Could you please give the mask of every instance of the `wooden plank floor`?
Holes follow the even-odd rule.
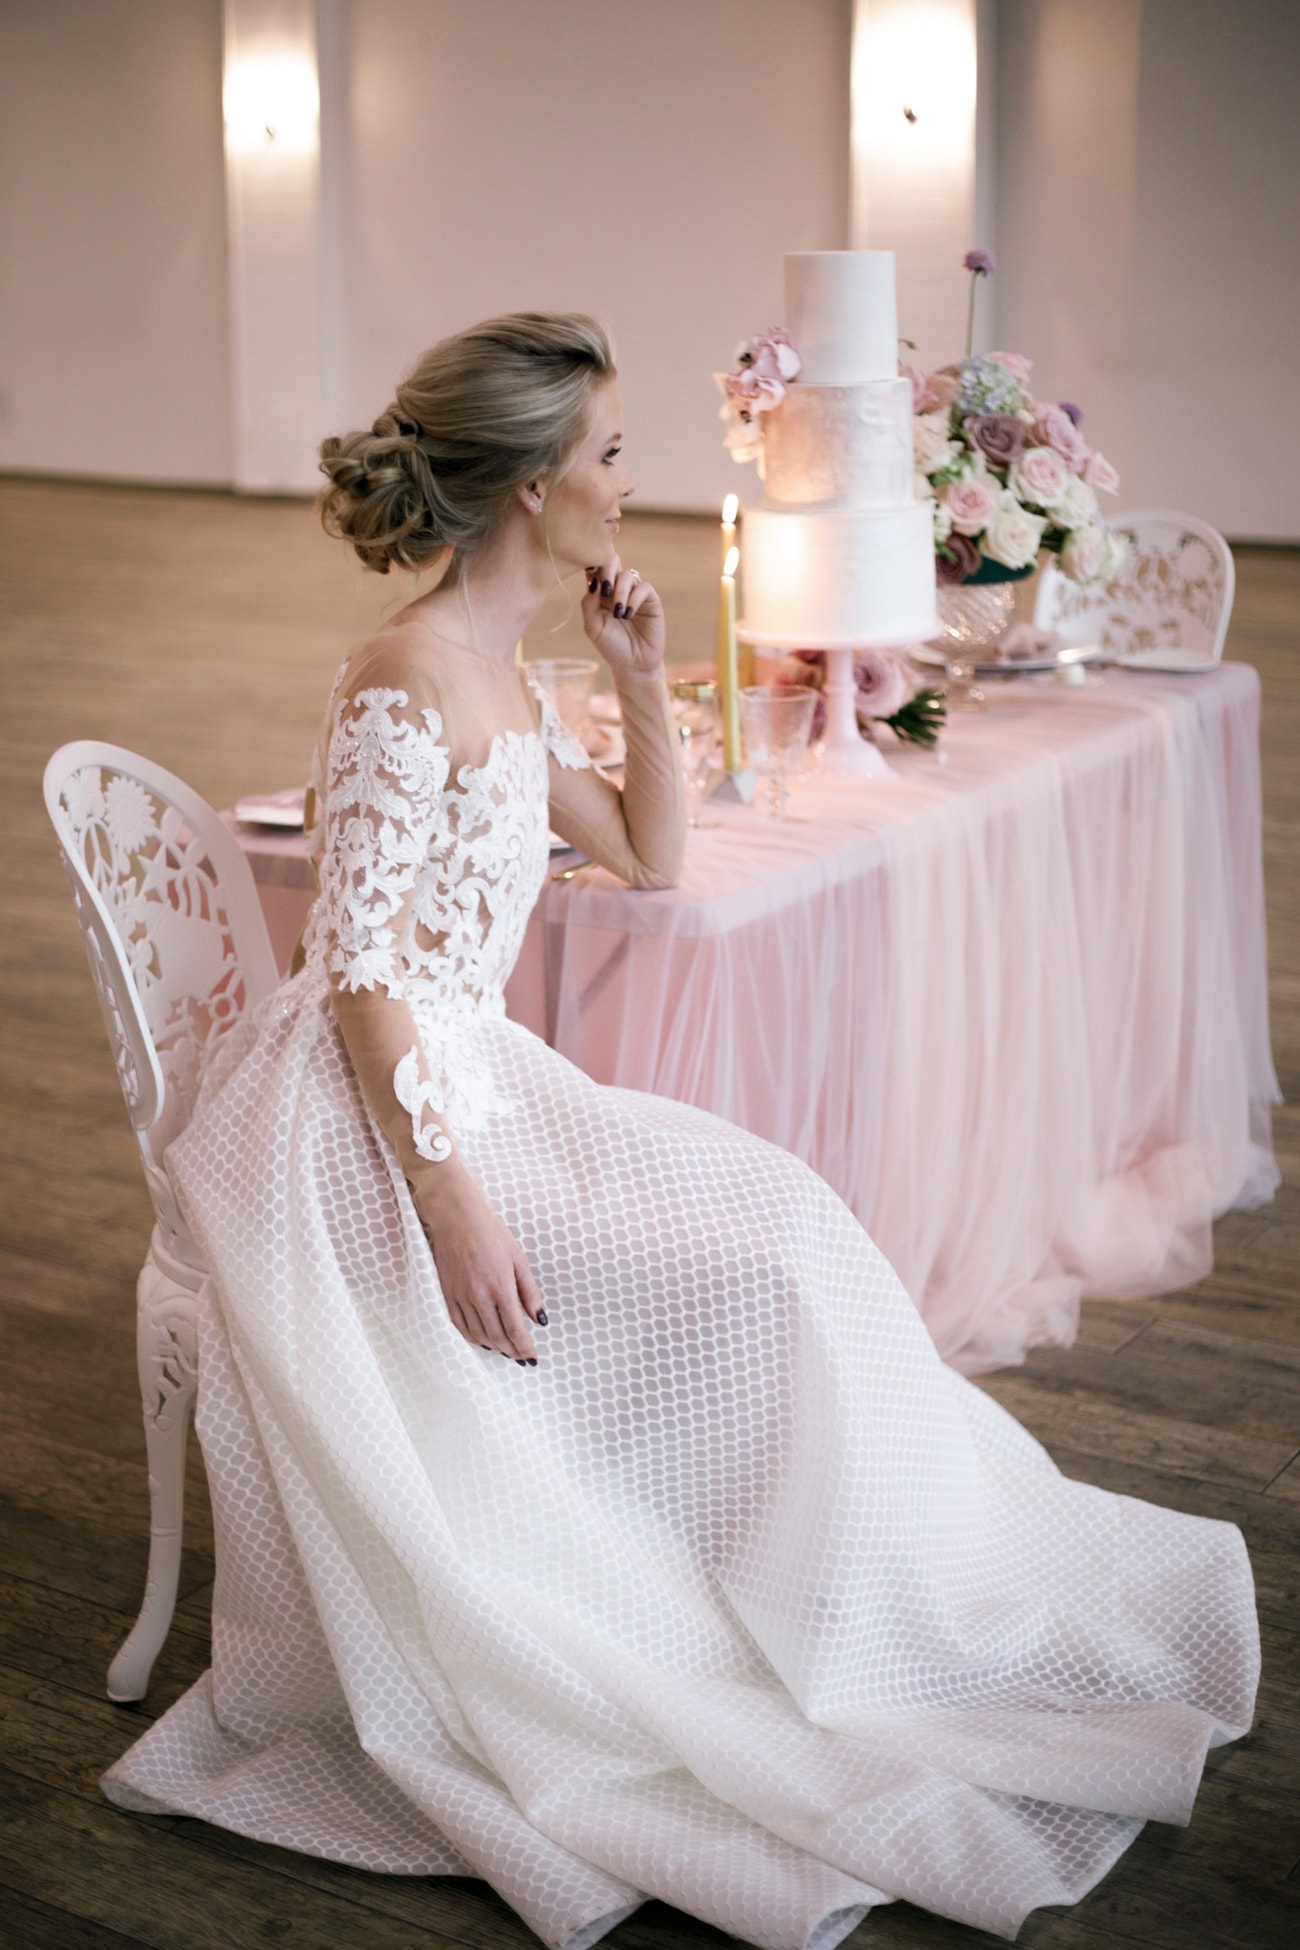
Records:
[[[301,777],[324,691],[340,656],[391,593],[322,538],[303,504],[47,482],[0,481],[0,586],[4,591],[4,914],[0,1073],[5,1098],[0,1290],[7,1388],[0,1416],[0,1683],[6,1727],[0,1843],[0,1938],[15,1950],[221,1950],[273,1940],[304,1950],[413,1950],[425,1944],[523,1950],[535,1941],[482,1884],[371,1877],[250,1843],[188,1821],[124,1816],[99,1797],[97,1775],[203,1669],[212,1541],[200,1471],[194,1465],[178,1618],[144,1709],[111,1707],[103,1675],[141,1596],[148,1509],[133,1359],[133,1286],[151,1215],[38,792],[43,761],[62,740],[88,734],[136,747],[182,774],[214,803]],[[1072,1476],[1243,1525],[1258,1573],[1266,1662],[1258,1727],[1245,1742],[1215,1754],[1189,1831],[1150,1826],[1113,1874],[1075,1911],[1037,1913],[1020,1939],[1035,1950],[1295,1945],[1300,1939],[1300,1668],[1295,1649],[1300,1508],[1300,1123],[1290,1106],[1276,1120],[1285,1186],[1270,1209],[1227,1217],[1216,1229],[1216,1273],[1200,1287],[1155,1301],[1088,1306],[1075,1350],[1038,1352],[1024,1368],[986,1383],[1048,1446]],[[1275,1050],[1286,1097],[1300,1097],[1300,552],[1244,550],[1229,653],[1261,669]],[[717,529],[702,520],[640,517],[628,522],[625,553],[664,589],[678,659],[708,654]],[[898,1905],[863,1925],[853,1944],[959,1950],[995,1940]],[[722,1945],[718,1933],[653,1904],[610,1936],[611,1950]],[[557,591],[552,650],[575,643]]]

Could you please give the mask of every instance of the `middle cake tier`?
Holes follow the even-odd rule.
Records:
[[[769,648],[862,648],[922,641],[940,633],[935,608],[933,518],[929,502],[894,509],[805,512],[761,507],[743,513],[744,618],[739,631],[745,640]]]

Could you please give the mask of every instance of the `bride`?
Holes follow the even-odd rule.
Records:
[[[324,519],[376,571],[446,564],[443,576],[347,658],[330,699],[316,765],[318,894],[299,971],[226,1041],[168,1166],[212,1272],[201,1301],[199,1424],[217,1525],[212,1668],[109,1772],[105,1790],[124,1808],[194,1815],[250,1836],[383,1872],[484,1877],[547,1945],[584,1950],[652,1895],[766,1950],[829,1950],[876,1904],[899,1898],[1009,1937],[1033,1907],[1077,1901],[1151,1819],[1187,1822],[1207,1749],[1249,1727],[1258,1660],[1250,1572],[1238,1531],[1073,1483],[996,1404],[943,1366],[899,1281],[836,1195],[789,1154],[697,1110],[593,1082],[504,1014],[503,991],[548,864],[548,825],[636,888],[668,887],[681,867],[683,823],[658,596],[616,552],[627,474],[614,369],[605,336],[585,317],[526,314],[493,320],[432,348],[370,431],[324,442]],[[554,580],[579,575],[585,631],[614,674],[628,749],[622,792],[596,773],[513,654]]]

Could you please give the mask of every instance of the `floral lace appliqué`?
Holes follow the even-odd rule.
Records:
[[[320,894],[305,943],[307,970],[350,991],[381,987],[407,1003],[419,1029],[421,1045],[397,1062],[393,1092],[410,1116],[417,1151],[435,1162],[451,1150],[429,1114],[446,1119],[455,1132],[468,1132],[511,1107],[495,1084],[474,1024],[504,1017],[504,992],[548,865],[547,733],[498,732],[482,765],[454,768],[438,711],[412,709],[406,692],[376,688],[336,700],[321,791],[318,837]],[[570,739],[578,756],[558,759],[575,767],[590,761],[556,715],[549,731],[559,744]]]

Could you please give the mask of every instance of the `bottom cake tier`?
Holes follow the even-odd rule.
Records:
[[[938,635],[932,513],[927,502],[885,511],[797,511],[757,508],[744,511],[742,562],[744,619],[739,631],[745,640],[763,647],[790,648],[864,647],[922,641]]]

